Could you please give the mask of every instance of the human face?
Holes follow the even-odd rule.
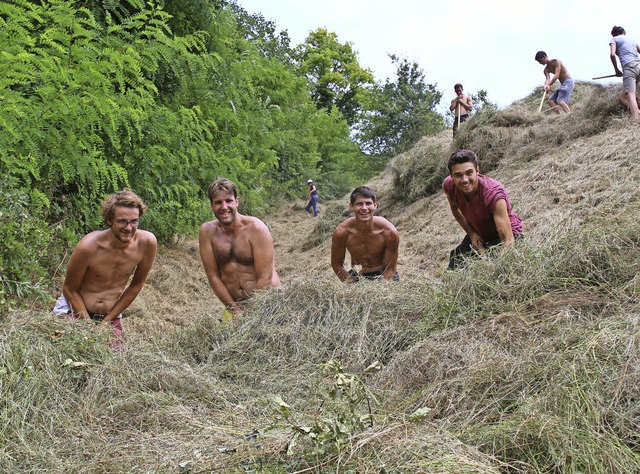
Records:
[[[116,239],[124,243],[129,243],[132,239],[139,225],[140,216],[140,212],[138,208],[134,208],[121,206],[115,206],[113,214],[113,218],[108,223]]]
[[[211,202],[211,208],[215,216],[222,225],[227,226],[231,225],[234,221],[237,214],[237,210],[239,203],[238,199],[231,194],[225,191],[220,191],[215,194],[213,199]]]
[[[454,87],[455,94],[459,96],[463,94],[462,93],[463,89],[460,87],[456,87],[455,89]]]
[[[451,167],[451,176],[456,187],[459,190],[468,198],[472,197],[478,190],[478,179],[479,167],[474,165],[475,164],[471,162],[456,164]]]
[[[537,60],[538,63],[542,65],[546,65],[549,61],[548,57],[545,56]]]
[[[353,204],[350,204],[350,208],[354,213],[356,220],[359,221],[365,222],[373,219],[376,210],[378,206],[377,202],[370,198],[359,195],[357,195],[355,199]]]

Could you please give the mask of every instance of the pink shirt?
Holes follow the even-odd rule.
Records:
[[[504,186],[498,181],[478,173],[478,191],[469,202],[457,188],[449,175],[444,181],[442,186],[452,202],[456,205],[468,222],[482,237],[485,242],[500,239],[493,217],[497,201],[505,199],[512,230],[514,235],[522,235],[522,221],[513,211]]]

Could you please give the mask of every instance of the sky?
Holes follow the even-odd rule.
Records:
[[[591,81],[593,77],[614,74],[609,55],[610,29],[615,25],[624,27],[628,36],[640,41],[640,16],[622,13],[637,11],[637,0],[620,0],[609,3],[603,0],[574,0],[521,2],[517,0],[441,0],[434,2],[427,0],[236,0],[248,13],[262,13],[265,18],[274,22],[278,31],[287,30],[293,46],[304,42],[309,32],[321,27],[335,33],[341,43],[351,43],[361,66],[370,69],[378,81],[395,80],[395,69],[387,55],[392,54],[417,62],[425,73],[426,82],[435,85],[443,95],[441,107],[447,110],[449,102],[454,96],[453,85],[461,82],[467,95],[485,89],[489,100],[502,108],[529,95],[544,82],[543,67],[533,59],[537,51],[544,50],[550,58],[559,58],[564,62],[574,80]],[[602,84],[621,83],[620,77],[595,81]]]

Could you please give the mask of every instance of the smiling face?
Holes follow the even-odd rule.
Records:
[[[451,176],[456,187],[459,190],[468,198],[472,197],[478,190],[478,179],[479,167],[472,162],[467,162],[459,164],[454,164],[451,168]]]
[[[132,239],[139,225],[140,213],[139,209],[135,207],[115,206],[113,210],[113,219],[108,220],[107,223],[110,227],[115,238],[121,242],[125,243],[129,243]]]
[[[373,198],[360,195],[357,195],[353,203],[349,205],[351,211],[353,211],[355,216],[356,220],[361,222],[365,222],[373,219],[376,210],[378,206],[377,201],[374,201]]]
[[[237,213],[237,209],[240,201],[231,193],[224,191],[220,191],[216,193],[211,201],[211,208],[215,216],[222,225],[229,226],[234,223]]]

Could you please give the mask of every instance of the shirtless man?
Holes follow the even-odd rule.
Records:
[[[454,89],[456,96],[451,102],[450,107],[450,111],[454,111],[453,138],[456,135],[459,124],[467,121],[469,117],[469,114],[473,107],[472,96],[463,94],[463,88],[462,84],[458,83],[454,85]]]
[[[279,287],[281,283],[274,266],[274,249],[272,237],[267,227],[260,219],[238,213],[239,204],[237,186],[229,180],[223,178],[215,181],[207,188],[211,207],[216,219],[202,224],[199,231],[199,250],[204,269],[213,292],[227,309],[238,315],[242,312],[241,302],[248,298],[257,290],[273,287]]]
[[[545,78],[544,88],[545,92],[549,92],[553,83],[558,80],[561,84],[551,96],[547,102],[556,114],[560,114],[558,107],[562,108],[566,113],[570,113],[570,109],[568,105],[569,99],[574,87],[574,83],[568,71],[563,62],[559,59],[549,59],[544,51],[538,51],[535,56],[535,60],[542,65],[546,65],[543,71]]]
[[[354,212],[354,217],[350,217],[337,226],[332,236],[331,263],[333,270],[342,281],[355,282],[361,277],[372,280],[382,278],[386,281],[400,279],[396,269],[397,265],[399,241],[399,234],[397,230],[387,219],[374,215],[378,205],[376,195],[370,188],[363,186],[355,189],[351,194],[349,209]],[[344,266],[346,250],[350,252],[352,269],[347,271]],[[353,267],[357,265],[361,266],[361,273],[357,272]]]
[[[102,216],[108,228],[90,233],[79,241],[69,259],[61,297],[56,302],[54,313],[58,315],[69,314],[87,321],[99,321],[100,326],[112,325],[117,341],[121,339],[122,331],[121,320],[123,311],[127,309],[142,289],[156,257],[157,243],[155,236],[150,232],[139,229],[140,220],[147,208],[141,198],[126,188],[107,197],[101,206]],[[132,274],[131,281],[127,284]]]

